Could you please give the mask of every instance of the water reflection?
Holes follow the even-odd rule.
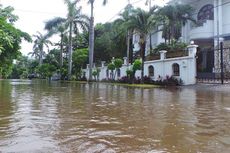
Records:
[[[5,152],[93,152],[144,152],[177,152],[181,153],[196,152],[230,152],[230,134],[229,130],[230,124],[230,96],[228,92],[215,92],[208,90],[200,90],[192,88],[178,88],[168,89],[160,88],[152,89],[134,88],[105,84],[92,83],[90,84],[68,83],[54,82],[52,83],[36,81],[30,82],[0,81],[0,151]]]

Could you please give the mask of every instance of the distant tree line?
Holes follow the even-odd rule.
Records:
[[[29,35],[15,28],[13,24],[17,19],[18,17],[12,14],[13,9],[12,7],[0,8],[0,59],[0,73],[2,77],[9,78],[25,78],[32,75],[32,76],[42,78],[49,78],[54,74],[61,75],[61,79],[81,79],[82,75],[81,68],[85,68],[87,63],[89,63],[89,47],[90,41],[89,32],[91,18],[83,14],[78,4],[79,1],[63,0],[67,7],[67,14],[66,18],[56,17],[46,22],[43,28],[47,31],[46,35],[39,32],[32,36],[34,45],[33,50],[28,54],[33,57],[32,59],[22,55],[19,51],[21,40],[24,39],[31,42],[31,39]],[[112,22],[103,23],[99,23],[94,26],[94,63],[100,63],[100,61],[110,62],[113,57],[118,58],[126,57],[129,52],[129,60],[132,64],[133,58],[140,58],[145,62],[145,50],[147,38],[150,33],[163,32],[162,36],[166,42],[157,48],[169,47],[172,43],[175,46],[181,36],[181,28],[188,20],[195,22],[192,17],[193,8],[188,5],[174,4],[176,5],[167,5],[163,7],[153,6],[148,12],[139,8],[133,8],[133,6],[129,5],[120,13],[119,18]],[[133,49],[131,36],[137,33],[140,35],[140,50],[137,55],[139,56],[133,55],[132,47]],[[60,39],[56,42],[51,42],[51,36],[58,35]],[[13,64],[13,59],[17,59],[17,63]],[[150,52],[155,52],[155,50],[150,48]],[[140,69],[143,70],[143,61]],[[144,73],[142,70],[142,79]],[[94,1],[90,1],[92,4]],[[17,39],[11,39],[12,37]]]

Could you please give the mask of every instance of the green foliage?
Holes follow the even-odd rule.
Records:
[[[117,24],[116,22],[111,22],[113,23],[97,24],[95,27],[95,50],[94,48],[95,61],[107,61],[107,62],[113,57],[122,57],[126,55],[126,33],[127,29],[121,24]]]
[[[159,9],[157,13],[158,14],[157,19],[158,17],[158,24],[161,25],[159,24],[163,25],[161,31],[162,29],[163,34],[163,38],[170,44],[173,39],[177,40],[180,38],[181,34],[181,30],[182,26],[186,24],[187,20],[188,21],[196,22],[195,21],[193,18],[194,9],[189,5],[179,4],[175,4],[177,5],[167,5],[162,8]]]
[[[174,40],[169,44],[164,43],[160,43],[159,46],[158,44],[154,50],[156,52],[163,50],[172,51],[178,51],[186,49],[187,45],[186,43],[181,42]]]
[[[4,8],[3,8],[1,4],[0,5],[0,17],[6,21],[12,23],[13,23],[18,20],[18,16],[13,14],[14,8],[10,6],[8,6]]]
[[[112,71],[114,71],[116,67],[115,67],[114,63],[109,63],[108,65],[108,69]]]
[[[15,28],[12,23],[15,21],[16,21],[16,16],[12,14],[13,9],[9,7],[8,8],[4,8],[0,7],[0,76],[4,77],[2,78],[7,78],[10,74],[12,70],[13,66],[13,60],[18,58],[20,55],[21,54],[19,50],[20,50],[20,44],[23,38],[24,39],[30,41],[30,38],[28,34],[20,30]]]
[[[133,72],[132,69],[128,69],[126,70],[126,74],[130,79],[130,75],[131,76]]]
[[[163,50],[167,50],[167,52],[170,48],[171,47],[167,44],[165,43],[161,43],[154,48],[154,52],[157,52]]]
[[[76,79],[80,79],[82,75],[81,69],[82,69],[84,65],[86,65],[88,58],[88,48],[81,48],[83,49],[78,49],[73,52],[73,70],[76,77]]]
[[[43,64],[38,67],[38,73],[40,74],[41,78],[49,78],[50,79],[54,72],[57,70],[55,66],[53,65],[51,65],[47,63]]]
[[[23,79],[27,78],[30,72],[30,65],[32,64],[32,60],[29,60],[28,57],[24,56],[20,56],[15,63],[14,65],[13,63],[13,67],[12,72],[9,77],[9,78],[14,79],[18,79],[23,78]]]
[[[114,65],[116,69],[118,69],[122,67],[123,61],[124,60],[118,58],[114,60]]]
[[[133,70],[134,74],[137,70],[141,70],[141,66],[142,64],[141,60],[137,59],[136,59],[133,64]]]

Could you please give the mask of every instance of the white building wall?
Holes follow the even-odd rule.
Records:
[[[168,59],[164,58],[166,57],[165,55],[167,51],[161,51],[161,59],[159,60],[148,61],[144,62],[144,75],[147,76],[149,75],[148,69],[150,65],[154,67],[154,76],[151,78],[154,80],[165,79],[167,75],[168,76],[172,76],[173,74],[173,70],[172,65],[176,63],[179,65],[180,69],[180,75],[175,77],[182,80],[184,84],[184,85],[195,84],[196,82],[196,57],[195,59],[197,45],[192,45],[188,46],[189,55],[184,57],[172,58]],[[107,79],[110,78],[106,75],[107,67],[103,63],[101,67],[98,68],[102,71],[100,71],[99,80]],[[126,75],[126,70],[130,68],[126,63],[124,58],[124,63],[121,69],[120,68],[121,73],[121,77]],[[142,71],[138,70],[135,75],[137,77],[141,77],[141,72]],[[89,74],[89,70],[87,66],[87,69],[84,70],[87,78],[88,78]],[[117,80],[118,78],[116,75],[115,79]]]
[[[228,0],[222,0],[222,2],[224,5],[222,7],[222,12],[223,10],[222,14],[223,22],[222,20],[223,28],[223,34],[225,35],[230,33],[230,3],[226,3],[230,1]]]

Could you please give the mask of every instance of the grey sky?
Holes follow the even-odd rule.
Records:
[[[15,23],[16,27],[17,27],[23,31],[27,32],[32,35],[38,31],[45,34],[44,27],[44,22],[57,16],[64,17],[66,16],[66,7],[62,0],[0,0],[0,3],[4,6],[13,6],[15,9],[15,14],[19,16],[19,20]],[[99,23],[99,22],[103,23],[114,20],[122,9],[128,4],[128,0],[110,0],[106,6],[102,6],[102,0],[95,0],[95,13],[94,11],[95,18],[95,23]],[[129,0],[135,7],[140,7],[143,9],[148,9],[148,6],[145,5],[146,0]],[[82,13],[89,15],[90,13],[90,7],[87,3],[88,0],[82,0],[80,4],[82,7]],[[23,41],[21,52],[26,55],[27,53],[32,51],[32,44],[27,43]],[[163,5],[163,0],[152,0],[152,5],[157,4]]]

